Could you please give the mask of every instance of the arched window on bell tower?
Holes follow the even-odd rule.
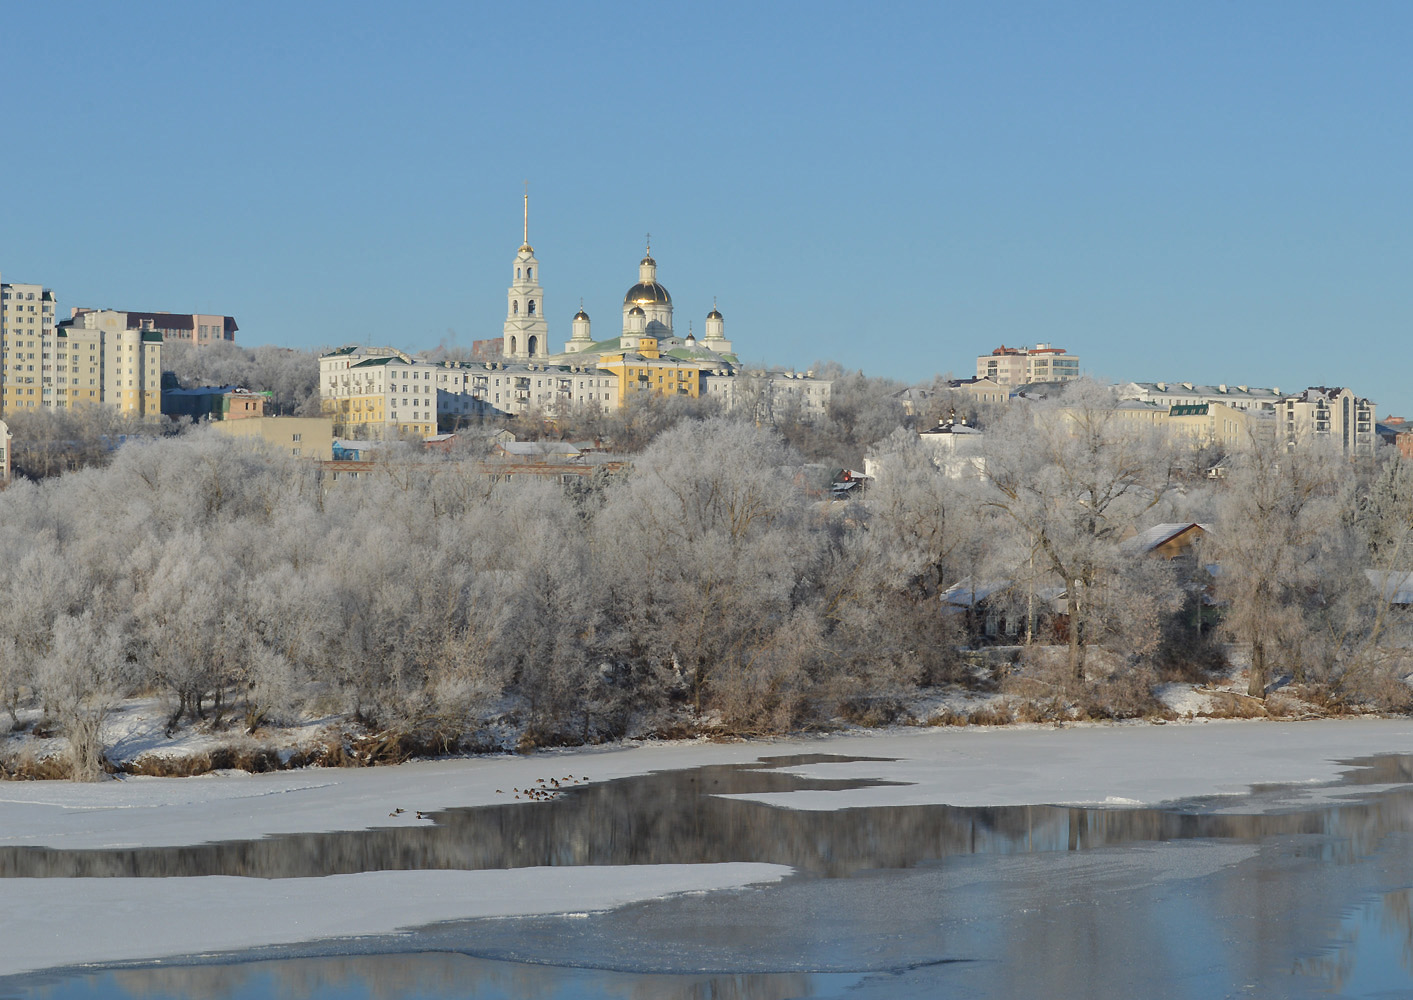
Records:
[[[535,301],[532,299],[528,300],[527,315],[531,316],[535,315]]]
[[[518,315],[519,311],[519,305],[518,301],[512,301],[512,315]]]
[[[526,280],[533,282],[533,268],[526,268]]]

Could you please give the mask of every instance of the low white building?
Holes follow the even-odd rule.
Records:
[[[756,419],[768,422],[781,416],[791,409],[807,417],[818,418],[827,416],[833,380],[816,378],[813,372],[800,373],[789,370],[740,370],[724,364],[721,368],[704,370],[702,378],[702,397],[719,400],[725,410],[748,408],[754,411]]]
[[[934,466],[950,478],[957,479],[979,477],[985,473],[984,434],[975,428],[960,423],[947,423],[917,435],[918,442],[930,457]],[[876,480],[887,479],[890,455],[865,455],[864,476]]]
[[[596,404],[610,409],[615,405],[617,380],[613,374],[593,368],[518,362],[434,362],[387,347],[368,348],[346,347],[320,358],[320,394],[322,411],[335,420],[336,433],[382,438],[408,434],[426,438],[437,433],[439,423],[493,416],[516,415],[534,411],[552,413],[571,404]]]

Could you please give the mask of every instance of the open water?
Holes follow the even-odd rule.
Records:
[[[429,827],[291,836],[194,847],[99,851],[16,848],[0,849],[0,877],[239,875],[278,878],[386,869],[488,868],[755,861],[791,865],[799,874],[775,885],[651,901],[593,915],[461,921],[400,935],[94,970],[59,971],[0,983],[0,996],[78,1000],[113,997],[486,998],[613,998],[617,1000],[783,1000],[793,998],[1011,997],[1413,997],[1413,757],[1385,756],[1351,763],[1339,803],[1309,806],[1278,788],[1160,808],[1011,807],[974,809],[916,806],[806,812],[719,797],[725,793],[852,787],[860,783],[803,778],[778,769],[826,757],[789,757],[635,777],[573,789],[552,802],[447,810]]]

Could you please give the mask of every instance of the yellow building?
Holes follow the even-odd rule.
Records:
[[[332,460],[333,422],[327,418],[311,417],[284,417],[263,416],[230,421],[213,421],[208,425],[219,433],[238,438],[257,438],[263,440],[284,454],[328,461]]]
[[[1180,435],[1197,447],[1214,445],[1229,449],[1240,447],[1249,439],[1249,425],[1254,416],[1251,412],[1218,402],[1208,402],[1194,405],[1174,405],[1169,409],[1168,425],[1173,435]]]
[[[27,313],[17,317],[26,321],[23,327],[14,317],[6,324],[0,342],[5,367],[3,393],[0,397],[0,412],[6,414],[38,408],[63,409],[85,405],[108,405],[125,414],[152,419],[160,417],[160,366],[162,334],[152,329],[128,328],[128,314],[106,310],[86,310],[56,327],[52,324],[53,295],[45,290],[45,323],[30,330]],[[4,301],[28,306],[29,286],[23,286],[24,299],[11,298]],[[16,286],[6,286],[8,295],[19,296]]]
[[[699,362],[660,355],[657,338],[642,335],[638,341],[638,351],[600,356],[599,370],[614,373],[617,383],[617,403],[620,407],[635,393],[649,392],[664,396],[679,395],[697,399],[702,393],[703,366]]]

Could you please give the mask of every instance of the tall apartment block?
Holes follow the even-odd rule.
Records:
[[[27,405],[31,407],[43,405],[43,386],[44,358],[52,359],[51,354],[46,354],[44,344],[54,339],[56,301],[52,291],[37,284],[0,281],[0,365],[4,381],[0,383],[0,413],[7,414]]]
[[[56,325],[54,292],[32,284],[0,282],[0,361],[3,366],[3,381],[0,385],[0,416],[41,408],[67,408],[84,405],[109,405],[128,415],[156,419],[160,414],[160,356],[163,335],[146,322],[134,329],[128,314],[104,310],[83,310],[81,315]]]
[[[67,388],[69,405],[95,401],[94,388],[98,390],[97,401],[116,408],[122,413],[156,420],[161,414],[161,351],[164,335],[147,320],[134,329],[131,314],[110,310],[76,310],[76,316],[59,324],[56,337],[57,393]],[[67,359],[68,371],[62,369]]]
[[[1049,344],[1041,343],[1034,347],[1010,348],[1002,345],[988,355],[977,357],[976,378],[989,379],[998,384],[1007,386],[1041,382],[1062,382],[1080,378],[1079,358]]]

